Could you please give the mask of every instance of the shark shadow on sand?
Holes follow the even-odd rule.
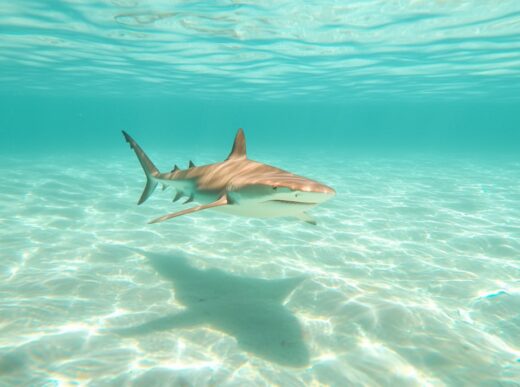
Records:
[[[288,366],[298,367],[307,365],[309,361],[309,354],[303,339],[302,330],[297,318],[282,303],[305,278],[301,277],[275,280],[267,280],[233,275],[217,269],[203,270],[197,269],[189,265],[184,257],[180,256],[173,257],[159,254],[144,253],[158,273],[172,281],[175,292],[176,299],[186,307],[185,311],[160,318],[134,327],[111,330],[123,336],[134,336],[159,331],[205,325],[210,326],[235,338],[242,349],[269,361]]]

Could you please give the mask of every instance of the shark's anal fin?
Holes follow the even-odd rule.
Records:
[[[174,202],[178,200],[183,196],[183,192],[181,191],[177,191],[173,199],[173,203]]]
[[[227,159],[225,160],[238,160],[245,159],[247,158],[246,151],[246,142],[244,133],[242,128],[240,128],[237,133],[234,142],[232,149]]]
[[[186,204],[193,201],[194,200],[194,196],[193,193],[188,197],[189,198],[182,203],[185,204]]]
[[[215,207],[221,206],[228,205],[227,195],[225,194],[217,200],[211,203],[194,207],[174,213],[168,214],[150,221],[149,224],[157,223],[165,221],[173,218],[192,213],[196,212]]]
[[[315,219],[305,212],[302,212],[295,216],[299,219],[305,222],[313,225],[317,225],[317,223]]]

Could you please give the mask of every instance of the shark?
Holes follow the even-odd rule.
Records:
[[[153,219],[148,223],[157,223],[181,216],[210,209],[235,215],[258,218],[291,217],[316,225],[316,221],[308,214],[308,210],[334,197],[336,193],[334,189],[317,181],[262,163],[249,159],[246,152],[246,141],[244,132],[241,127],[236,134],[231,151],[224,161],[197,167],[190,159],[188,169],[180,169],[176,164],[170,172],[161,173],[135,140],[126,132],[122,131],[125,139],[136,154],[146,176],[146,184],[138,203],[142,204],[152,195],[158,184],[162,184],[163,190],[171,186],[175,192],[174,202],[184,197],[188,198],[182,204],[193,202],[200,203],[198,205]]]

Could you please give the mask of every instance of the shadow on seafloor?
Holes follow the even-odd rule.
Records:
[[[301,327],[297,318],[283,305],[284,301],[306,277],[299,277],[271,280],[237,276],[215,269],[203,270],[192,267],[182,255],[174,256],[138,251],[145,256],[160,275],[172,281],[176,299],[186,307],[185,311],[169,315],[136,326],[109,330],[122,336],[134,336],[180,328],[190,328],[199,325],[207,325],[235,338],[240,348],[263,359],[286,366],[301,367],[309,364],[309,353],[304,341]]]

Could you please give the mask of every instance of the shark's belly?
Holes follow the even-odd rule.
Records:
[[[315,206],[313,204],[286,204],[275,202],[260,202],[262,203],[254,202],[251,203],[245,202],[214,208],[215,211],[242,216],[260,218],[284,217],[291,216],[295,216]]]

